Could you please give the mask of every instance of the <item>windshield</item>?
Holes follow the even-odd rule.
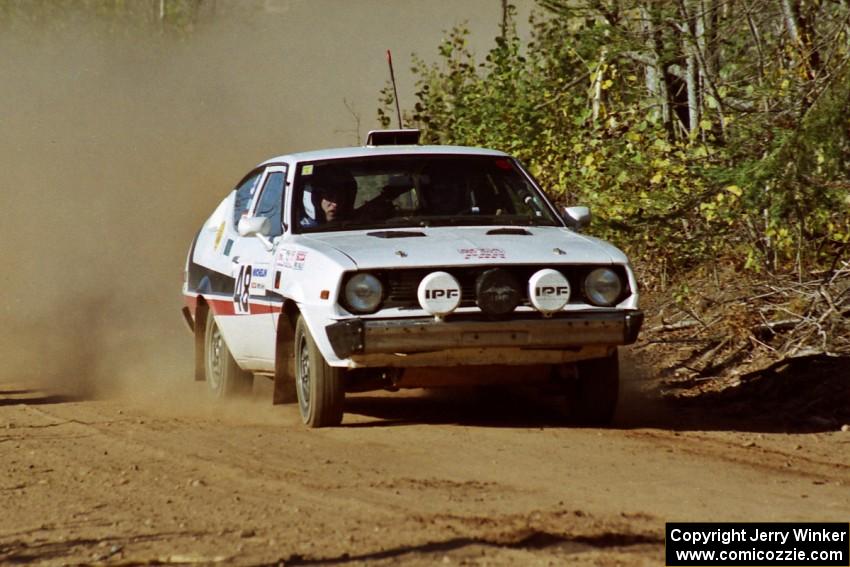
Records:
[[[299,232],[315,232],[357,229],[445,226],[506,225],[531,226],[562,226],[543,198],[513,161],[505,157],[485,156],[406,155],[319,161],[300,164],[293,199],[294,225]]]

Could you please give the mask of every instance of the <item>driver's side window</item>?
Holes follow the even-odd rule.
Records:
[[[266,178],[259,200],[256,212],[256,216],[269,218],[271,222],[271,229],[268,237],[274,237],[279,236],[283,233],[282,218],[283,199],[285,182],[285,171],[271,171]]]
[[[237,227],[241,217],[248,213],[254,195],[256,191],[257,185],[261,175],[262,171],[258,171],[251,174],[240,183],[236,190],[234,205],[233,225]]]

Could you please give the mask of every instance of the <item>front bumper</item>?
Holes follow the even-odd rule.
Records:
[[[454,349],[511,348],[540,349],[572,349],[593,345],[619,346],[635,343],[645,315],[639,310],[565,312],[553,318],[536,318],[501,320],[452,319],[443,320],[427,317],[396,319],[349,319],[326,326],[327,335],[335,354],[342,359],[358,354],[418,353]]]

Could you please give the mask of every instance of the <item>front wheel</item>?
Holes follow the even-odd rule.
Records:
[[[250,395],[253,385],[253,374],[243,370],[239,367],[228,348],[219,328],[215,321],[213,313],[210,309],[207,313],[205,333],[205,362],[204,366],[207,391],[213,399],[219,400]]]
[[[344,408],[344,392],[343,381],[344,369],[328,365],[315,343],[303,318],[299,317],[296,326],[294,338],[295,372],[296,387],[300,413],[303,423],[312,428],[334,426],[341,424]]]
[[[617,349],[611,354],[606,357],[582,361],[575,363],[573,376],[567,379],[567,402],[568,417],[576,424],[582,426],[605,426],[610,424],[613,419],[617,404],[619,391],[619,366]]]

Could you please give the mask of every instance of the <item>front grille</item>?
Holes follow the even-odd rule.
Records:
[[[473,267],[407,269],[392,269],[373,273],[382,280],[385,287],[385,299],[383,304],[384,308],[403,308],[420,309],[416,293],[422,279],[428,274],[435,271],[445,271],[453,275],[461,285],[461,300],[460,307],[474,307],[476,303],[475,283],[479,275],[486,270],[496,267],[509,271],[519,282],[522,296],[520,305],[530,306],[527,294],[527,283],[530,277],[540,269],[549,268],[557,269],[566,276],[572,289],[570,303],[581,303],[585,301],[581,293],[582,283],[587,274],[598,266],[514,265],[481,265]],[[630,295],[624,269],[620,266],[613,266],[625,284],[622,299]]]
[[[385,272],[382,278],[385,286],[386,299],[383,304],[388,307],[405,307],[412,302],[418,306],[417,293],[418,287],[421,280],[428,272],[421,273],[417,270],[392,270],[394,271]]]

